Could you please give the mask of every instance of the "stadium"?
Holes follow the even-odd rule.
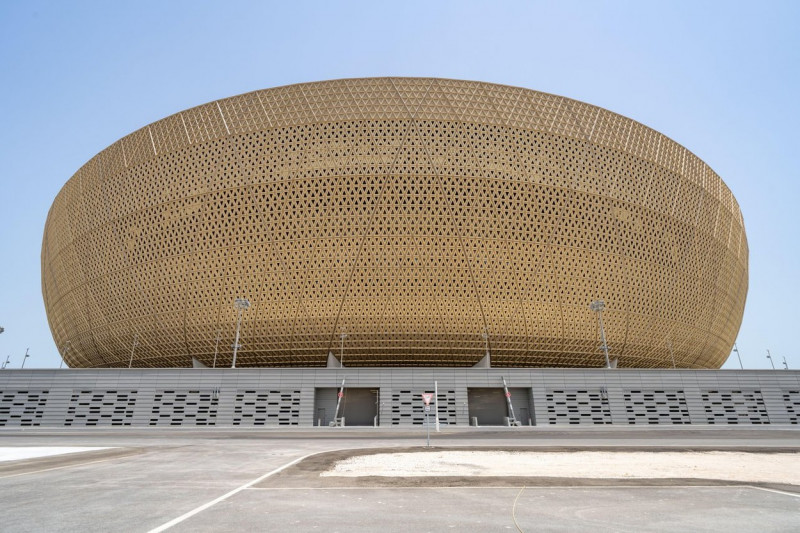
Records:
[[[372,78],[307,83],[252,92],[186,110],[139,129],[97,154],[70,178],[55,199],[46,221],[42,250],[42,288],[50,329],[66,363],[72,368],[231,366],[238,332],[237,367],[469,367],[605,367],[604,346],[619,367],[715,369],[726,361],[741,324],[748,284],[748,247],[739,205],[726,185],[703,161],[669,138],[639,123],[596,106],[532,90],[479,82],[424,78]],[[601,315],[589,306],[598,299],[606,305]],[[248,309],[235,308],[236,299],[247,299]]]

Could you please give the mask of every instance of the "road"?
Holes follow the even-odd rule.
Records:
[[[425,444],[425,430],[337,428],[291,429],[111,429],[49,430],[0,430],[0,446],[93,446],[113,449],[0,463],[1,531],[324,531],[329,532],[416,531],[797,531],[800,520],[800,486],[756,486],[708,481],[639,481],[506,478],[483,480],[468,478],[439,480],[423,478],[412,483],[360,480],[322,482],[318,474],[325,451],[347,456],[348,451],[369,448],[422,448]],[[432,446],[439,448],[500,448],[646,450],[732,450],[800,452],[800,429],[784,427],[732,428],[591,428],[455,428],[432,434]]]

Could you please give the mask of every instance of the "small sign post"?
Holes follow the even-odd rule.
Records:
[[[422,393],[422,397],[424,404],[425,419],[426,425],[427,438],[427,442],[426,447],[430,449],[430,427],[429,422],[430,402],[433,396],[433,393]]]

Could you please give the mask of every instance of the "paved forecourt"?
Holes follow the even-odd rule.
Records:
[[[747,484],[709,480],[591,480],[548,478],[420,478],[413,482],[362,479],[325,481],[319,475],[327,456],[342,457],[369,448],[424,450],[425,431],[322,428],[311,430],[188,430],[180,428],[145,430],[1,430],[2,447],[105,447],[110,449],[0,462],[0,490],[5,497],[0,516],[4,531],[213,531],[225,530],[293,531],[433,531],[540,530],[563,531],[722,530],[794,530],[800,513],[800,486],[789,484]],[[726,428],[606,428],[545,430],[540,428],[450,429],[431,435],[431,445],[438,449],[484,448],[558,450],[582,449],[629,450],[740,450],[771,453],[800,452],[800,430],[785,427],[746,429]]]

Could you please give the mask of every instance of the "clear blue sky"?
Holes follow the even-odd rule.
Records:
[[[186,108],[252,90],[300,82],[349,77],[382,76],[432,76],[487,81],[545,91],[589,102],[633,118],[671,137],[706,161],[727,183],[742,206],[750,248],[750,289],[738,344],[746,368],[768,368],[767,348],[779,365],[785,356],[791,368],[800,368],[800,291],[798,285],[800,186],[800,2],[794,1],[547,1],[252,1],[10,1],[0,2],[0,322],[0,363],[10,354],[12,367],[18,368],[27,347],[32,355],[25,367],[57,367],[60,360],[48,328],[40,290],[40,252],[43,227],[50,204],[66,180],[91,157],[121,137],[149,123]],[[735,354],[724,367],[739,367]]]

